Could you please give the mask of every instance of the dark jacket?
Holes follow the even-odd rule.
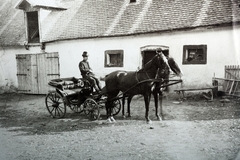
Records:
[[[81,61],[79,64],[79,69],[81,73],[81,74],[83,77],[88,76],[89,73],[91,73],[90,69],[91,71],[91,68],[88,62],[89,61]]]

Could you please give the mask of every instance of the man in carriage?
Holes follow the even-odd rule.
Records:
[[[100,93],[101,89],[101,86],[99,81],[94,75],[88,61],[88,56],[89,56],[87,52],[85,50],[82,55],[83,59],[84,60],[80,61],[79,65],[79,69],[83,78],[87,79],[91,84],[94,88],[97,93]]]

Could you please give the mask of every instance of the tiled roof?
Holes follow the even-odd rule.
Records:
[[[1,0],[0,3],[0,45],[3,46],[8,46],[24,44],[23,43],[25,39],[25,35],[24,18],[23,12],[19,10],[16,10],[14,7],[18,0]]]
[[[118,36],[140,34],[152,32],[160,32],[206,26],[226,24],[231,24],[234,22],[240,22],[240,0],[137,0],[137,3],[128,4],[130,0],[59,0],[61,3],[60,7],[67,8],[67,10],[52,11],[46,18],[41,25],[42,32],[42,41],[47,42],[61,40],[84,38],[102,37],[109,36]],[[9,9],[3,5],[5,1],[14,2],[13,5],[19,1],[17,0],[1,0],[0,3],[0,29],[0,44],[16,44],[23,43],[25,36],[25,31],[23,13],[13,8]],[[7,16],[4,17],[1,15],[9,10],[11,10]]]
[[[128,35],[155,32],[159,32],[169,30],[173,30],[191,28],[214,25],[229,24],[240,21],[240,0],[172,0],[137,0],[137,3],[133,4],[129,4],[129,0],[83,0],[79,1],[75,1],[69,9],[58,13],[61,14],[58,19],[54,24],[52,29],[45,33],[42,40],[46,42],[50,41],[70,39],[112,36]],[[55,16],[50,15],[49,19],[54,19]]]

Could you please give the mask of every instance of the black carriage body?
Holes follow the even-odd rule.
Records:
[[[97,120],[100,116],[100,108],[104,107],[106,101],[106,97],[104,98],[105,94],[102,93],[98,94],[93,94],[93,88],[87,79],[71,77],[70,78],[52,79],[48,84],[53,87],[57,90],[52,92],[52,91],[48,93],[45,99],[46,106],[50,114],[53,118],[62,118],[65,116],[66,110],[66,106],[70,107],[70,109],[76,113],[81,113],[82,111],[92,119]],[[120,100],[118,99],[113,102],[114,106],[114,115],[118,114],[121,108]]]
[[[76,103],[82,104],[90,95],[93,91],[93,89],[89,82],[85,79],[81,78],[69,77],[71,78],[67,78],[55,79],[51,80],[48,84],[53,87],[55,87],[57,93],[58,93],[63,97],[65,98],[65,102],[69,105],[70,104],[78,104]]]

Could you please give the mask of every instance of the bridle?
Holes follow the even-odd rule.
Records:
[[[158,55],[160,59],[161,58],[163,62],[164,63],[166,64],[168,69],[170,69],[170,67],[168,63],[168,61],[165,55],[161,52],[156,51],[157,54],[149,61],[145,64],[145,66],[150,64],[148,63],[152,63],[153,59],[154,60]],[[144,67],[143,69],[136,71],[136,78],[139,83],[140,81],[138,78],[137,74],[141,72],[144,72],[147,76],[148,79],[151,79],[149,75],[149,72],[146,71]],[[154,77],[154,79],[157,79],[159,74],[160,68],[161,67],[158,67],[156,73]]]

